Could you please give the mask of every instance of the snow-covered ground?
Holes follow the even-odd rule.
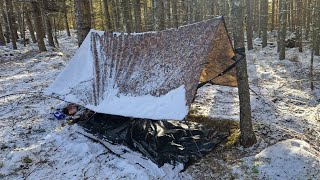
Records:
[[[69,126],[66,121],[60,121],[55,119],[52,114],[57,106],[62,106],[61,101],[46,97],[42,95],[43,90],[50,85],[65,66],[77,48],[77,43],[75,37],[71,37],[62,36],[59,40],[60,48],[38,54],[36,44],[25,48],[19,47],[20,50],[13,51],[8,48],[1,47],[1,52],[12,53],[13,56],[8,58],[4,57],[0,65],[0,136],[0,179],[112,179],[189,179],[191,178],[187,173],[179,172],[184,168],[180,165],[173,167],[167,164],[162,167],[160,167],[136,153],[123,146],[114,146],[110,145],[118,154],[111,153],[101,144],[93,141],[84,135],[83,129],[76,125]],[[34,55],[29,58],[16,60],[14,57],[30,56],[29,53]]]
[[[59,39],[60,47],[43,53],[37,53],[36,44],[27,47],[19,46],[19,50],[13,51],[8,47],[0,47],[0,175],[0,179],[191,179],[219,179],[224,178],[247,179],[320,179],[320,82],[320,57],[315,58],[315,90],[311,91],[309,87],[310,81],[308,77],[310,56],[310,52],[307,48],[304,53],[300,53],[295,49],[288,49],[288,59],[281,61],[277,60],[276,48],[268,47],[264,49],[258,48],[248,52],[248,68],[250,81],[252,109],[255,128],[258,138],[258,144],[245,150],[239,146],[227,151],[220,152],[219,157],[214,154],[189,167],[186,172],[180,172],[183,167],[167,165],[158,167],[150,161],[122,146],[109,145],[121,154],[120,156],[112,153],[100,143],[96,142],[84,135],[83,129],[76,125],[70,125],[65,121],[56,120],[52,115],[56,107],[61,106],[62,102],[42,95],[43,90],[50,85],[66,65],[78,47],[75,37],[69,37],[62,35]],[[237,95],[237,89],[220,86],[205,86],[198,91],[196,100],[192,107],[194,113],[219,119],[239,120],[239,111]]]
[[[310,87],[309,70],[311,54],[310,49],[305,49],[304,53],[299,53],[297,49],[287,49],[287,59],[280,61],[275,47],[269,46],[263,49],[257,45],[255,49],[247,52],[248,70],[251,92],[251,98],[252,114],[258,141],[256,145],[248,149],[237,148],[223,153],[217,152],[210,156],[211,160],[206,158],[188,169],[194,178],[200,177],[205,179],[220,178],[218,177],[241,179],[320,179],[320,75],[320,57],[315,57],[315,74],[314,78],[315,82],[315,90],[311,91]],[[216,119],[239,120],[239,104],[237,92],[237,88],[208,85],[199,90],[195,101],[192,105],[192,112],[196,114],[208,116]],[[202,164],[213,164],[219,167],[211,169],[211,173],[205,173],[209,170]],[[259,39],[254,42],[259,45]]]

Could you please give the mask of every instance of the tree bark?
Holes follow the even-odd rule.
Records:
[[[176,29],[179,25],[178,13],[177,6],[177,1],[176,0],[172,0],[172,8],[173,20],[173,24]]]
[[[149,12],[148,5],[148,1],[146,0],[143,1],[144,16],[144,30],[147,31],[150,29],[149,26],[149,15],[148,17]]]
[[[108,0],[104,0],[104,9],[106,20],[107,31],[109,32],[113,32],[114,30],[112,26],[111,16],[110,16]]]
[[[194,16],[193,11],[193,0],[189,0],[188,3],[188,22],[189,24],[193,23],[193,14]]]
[[[305,39],[308,40],[309,40],[310,33],[310,29],[311,15],[310,11],[311,7],[311,0],[307,0],[307,2],[306,9],[307,7],[306,14],[306,30]]]
[[[121,4],[123,16],[123,23],[125,31],[128,33],[132,32],[131,22],[129,8],[129,2],[126,0],[121,0]]]
[[[46,32],[49,46],[54,47],[55,47],[53,36],[52,29],[52,25],[49,14],[48,9],[48,1],[46,0],[42,0],[43,4],[44,11],[43,9],[45,23],[46,25]]]
[[[6,44],[6,42],[3,31],[2,30],[2,24],[0,20],[0,46],[5,46]]]
[[[90,8],[91,22],[91,27],[95,28],[96,25],[95,20],[94,8],[93,5],[94,7],[93,0],[88,0],[90,1],[89,6],[90,4],[89,10]]]
[[[34,1],[31,2],[32,12],[33,18],[35,27],[37,40],[38,44],[39,51],[47,51],[43,38],[43,28],[41,18],[41,14],[38,2]]]
[[[15,28],[17,30],[19,30],[20,34],[23,39],[25,39],[24,35],[25,37],[25,35],[23,27],[23,22],[22,18],[23,14],[23,10],[21,9],[21,5],[17,3],[14,4],[14,9],[16,13],[15,14],[16,19],[17,17],[18,24],[14,23],[16,25]]]
[[[154,0],[156,5],[155,9],[156,13],[156,30],[161,30],[165,29],[165,25],[164,12],[164,4],[163,0]]]
[[[252,4],[252,0],[246,0],[246,4],[247,16],[246,25],[247,41],[247,46],[248,50],[252,50],[253,48],[253,40],[252,42],[253,37],[252,20],[252,7],[251,7],[253,3]]]
[[[313,26],[316,28],[314,29],[315,35],[313,40],[314,42],[314,55],[316,56],[320,56],[320,14],[319,10],[320,6],[320,2],[319,1],[315,1],[314,8],[315,15],[313,17],[314,21]]]
[[[105,19],[104,17],[106,16],[104,10],[103,11],[104,7],[104,2],[101,2],[105,0],[99,0],[99,15],[101,22],[99,22],[99,24],[101,23],[101,27],[103,31],[106,31],[105,23],[106,25]],[[111,19],[110,15],[111,16],[109,9],[108,8],[109,14],[110,19]],[[113,23],[111,22],[110,22],[111,24]]]
[[[261,3],[261,18],[260,22],[262,31],[262,48],[266,47],[267,45],[267,33],[268,17],[268,0],[262,0]]]
[[[6,4],[7,15],[9,28],[10,30],[10,36],[12,44],[13,49],[17,49],[16,38],[15,32],[16,30],[14,24],[13,9],[13,5],[11,0],[5,0]]]
[[[77,28],[78,41],[78,45],[80,48],[80,46],[89,32],[91,28],[91,15],[90,4],[90,0],[75,0],[75,4],[74,2],[75,8],[75,12]]]
[[[271,31],[273,31],[275,27],[275,0],[272,0],[272,12],[271,27]]]
[[[27,10],[25,14],[26,23],[28,27],[33,44],[34,43],[38,42],[37,41],[34,33],[34,30],[30,16],[30,14],[28,10]]]
[[[287,7],[286,0],[281,0],[281,13],[280,22],[279,22],[281,25],[280,31],[280,35],[279,44],[278,44],[280,52],[279,54],[279,58],[280,60],[284,60],[285,58],[285,40],[286,36],[287,20],[287,12],[286,14]]]
[[[252,126],[251,113],[250,96],[248,79],[247,68],[247,62],[245,56],[243,57],[239,54],[236,54],[236,59],[238,60],[241,58],[243,58],[238,64],[236,67],[237,73],[237,78],[239,95],[240,107],[240,132],[241,130],[240,143],[245,147],[249,147],[256,143],[256,137]],[[243,22],[243,18],[242,14],[243,10],[242,3],[240,0],[230,0],[232,23],[233,27],[234,49],[240,49],[244,48],[244,41]]]
[[[165,4],[166,9],[165,7],[166,11],[166,22],[167,26],[165,27],[170,28],[171,28],[172,25],[170,24],[172,24],[171,19],[171,1],[170,0],[166,0],[166,6]]]
[[[5,29],[4,35],[6,39],[6,43],[10,43],[11,42],[10,39],[10,29],[8,24],[6,12],[4,8],[6,6],[0,6],[0,8],[2,15],[3,20]],[[0,3],[3,4],[4,4],[3,0],[0,0]]]
[[[64,18],[65,28],[67,33],[67,37],[68,35],[70,38],[71,35],[69,27],[68,18],[68,13],[66,5],[66,1],[64,0],[63,4],[64,14]]]
[[[296,32],[296,46],[299,47],[299,52],[302,52],[303,51],[302,44],[302,28],[303,24],[301,15],[302,13],[302,1],[300,0],[296,0],[297,8],[297,14],[296,19],[297,23]]]
[[[134,10],[135,27],[135,29],[136,32],[140,32],[142,31],[141,20],[141,5],[140,0],[133,0]]]

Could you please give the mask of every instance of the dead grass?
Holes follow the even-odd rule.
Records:
[[[240,126],[239,121],[229,120],[225,120],[212,118],[204,116],[194,115],[190,115],[187,117],[187,121],[196,122],[202,124],[202,125],[210,127],[210,129],[213,129],[220,132],[224,132],[229,134],[229,135],[226,141],[224,141],[219,145],[221,146],[228,149],[233,147],[239,144],[240,135],[240,131],[239,130]]]

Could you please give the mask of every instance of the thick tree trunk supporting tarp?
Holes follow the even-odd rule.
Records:
[[[81,126],[88,132],[94,135],[98,138],[110,142],[118,144],[123,144],[133,150],[137,151],[160,166],[161,166],[165,163],[173,164],[178,163],[182,163],[185,167],[196,160],[198,160],[209,152],[215,147],[229,136],[229,132],[223,132],[216,129],[193,122],[188,122],[188,125],[183,122],[175,121],[153,121],[140,119],[136,119],[110,115],[99,114],[95,114],[92,120],[80,122]]]
[[[235,55],[222,17],[210,20],[163,31],[131,34],[121,33],[113,33],[91,30],[81,46],[69,64],[52,85],[47,89],[46,94],[81,105],[96,112],[130,117],[160,120],[183,120],[187,114],[197,89],[199,82],[206,82],[210,80],[215,84],[230,86],[237,86],[234,68],[222,76],[213,79],[235,62],[231,58]]]

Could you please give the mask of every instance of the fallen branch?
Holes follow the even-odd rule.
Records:
[[[8,96],[23,95],[34,95],[31,97],[43,97],[55,99],[66,102],[67,103],[73,103],[62,99],[61,99],[58,97],[47,95],[43,95],[43,92],[14,92],[16,93],[5,94],[7,95],[0,96],[0,100],[2,98],[10,97]]]
[[[120,156],[126,153],[122,151],[120,153],[120,151],[115,149],[110,142],[104,141],[88,133],[82,132],[77,131],[77,133],[82,135],[94,141],[94,142],[98,142],[105,147],[105,148],[109,150],[109,152],[110,152],[118,157],[122,157]]]
[[[270,102],[261,95],[256,92],[251,88],[249,87],[250,90],[257,96],[265,102],[265,104],[269,105],[270,107],[274,108],[274,110],[278,113],[276,105],[272,102]]]

